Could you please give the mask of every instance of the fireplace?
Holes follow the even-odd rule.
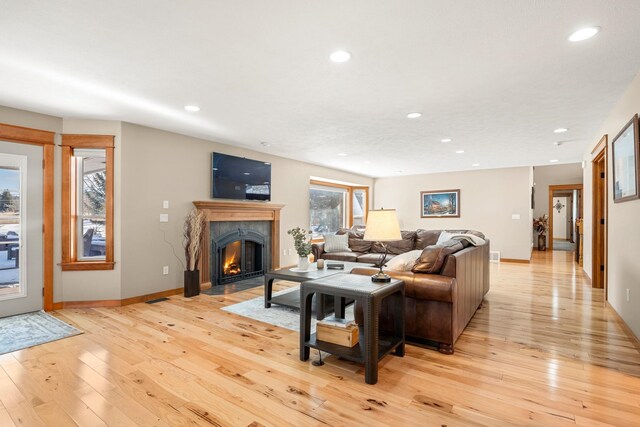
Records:
[[[212,272],[211,283],[215,285],[223,285],[245,279],[260,276],[265,273],[265,269],[267,254],[265,250],[268,237],[259,230],[238,227],[233,230],[225,232],[212,239]],[[247,222],[245,226],[250,227],[255,224]],[[236,227],[239,223],[233,223]],[[219,233],[211,233],[214,235]]]
[[[260,202],[209,200],[207,201],[193,201],[194,205],[199,211],[203,212],[209,225],[205,230],[205,235],[201,246],[200,283],[205,285],[209,284],[214,285],[240,280],[243,271],[248,273],[247,267],[255,272],[280,268],[280,212],[284,205]],[[218,270],[221,265],[218,252],[223,235],[238,234],[238,230],[252,231],[261,235],[262,239],[253,240],[249,239],[249,245],[246,238],[244,250],[240,241],[240,254],[244,255],[245,270],[241,262],[237,263],[240,270],[239,274],[225,275],[224,280],[220,280],[222,268]],[[254,255],[256,250],[255,242],[262,245],[262,256]],[[243,239],[232,239],[228,243],[238,240]],[[258,267],[257,262],[262,262]],[[225,253],[230,251],[230,247]]]

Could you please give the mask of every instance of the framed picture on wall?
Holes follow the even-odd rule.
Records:
[[[454,190],[426,191],[421,192],[421,218],[432,218],[455,217],[460,217],[460,189]]]
[[[640,194],[639,189],[640,184],[639,180],[638,171],[639,143],[638,114],[636,114],[625,126],[614,139],[612,144],[613,164],[613,198],[615,203],[623,202],[639,198]]]

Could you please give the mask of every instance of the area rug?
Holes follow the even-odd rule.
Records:
[[[274,304],[268,309],[264,307],[264,297],[258,297],[240,303],[224,307],[223,310],[249,318],[299,332],[300,314],[298,309],[291,308]],[[353,304],[346,308],[345,318],[350,319],[354,319]],[[317,320],[314,311],[312,315],[311,333],[315,333]],[[273,294],[273,296],[277,296],[292,290],[290,288]]]
[[[58,319],[41,311],[2,318],[0,318],[0,354],[8,353],[37,345],[54,341],[84,333],[77,329]]]

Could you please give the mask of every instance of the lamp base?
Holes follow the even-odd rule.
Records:
[[[372,282],[377,283],[388,283],[391,281],[391,277],[384,273],[380,272],[371,276],[371,278]]]

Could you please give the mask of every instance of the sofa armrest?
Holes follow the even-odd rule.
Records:
[[[405,296],[411,298],[423,300],[439,301],[448,303],[452,303],[456,296],[457,288],[457,282],[455,278],[447,277],[436,274],[415,273],[408,271],[403,271],[385,270],[383,271],[394,279],[403,280],[405,283]],[[378,272],[378,269],[370,268],[354,268],[350,273],[370,276]]]
[[[312,246],[312,253],[314,256],[314,260],[317,261],[317,260],[322,258],[322,256],[321,255],[325,253],[324,248],[324,242],[319,242],[321,243],[313,243]]]

